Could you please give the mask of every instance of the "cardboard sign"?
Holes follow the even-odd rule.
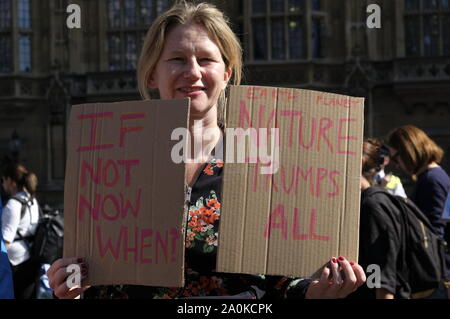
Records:
[[[296,89],[242,86],[231,88],[227,113],[227,128],[275,128],[262,137],[259,130],[257,137],[246,137],[246,164],[230,162],[229,152],[234,148],[227,145],[223,184],[221,221],[219,237],[218,271],[240,273],[280,275],[308,277],[316,275],[332,257],[344,256],[353,261],[358,261],[360,183],[363,134],[363,99],[327,93]],[[242,145],[237,133],[234,137],[227,133],[227,142],[235,140],[236,145]],[[274,149],[277,139],[271,139],[275,131],[279,134],[279,142]],[[272,173],[263,172],[270,165]],[[270,162],[264,157],[265,152],[269,154]]]
[[[68,152],[64,199],[65,224],[64,257],[84,257],[89,265],[89,276],[84,285],[132,284],[175,287],[184,285],[184,226],[183,222],[185,165],[174,163],[171,158],[172,141],[171,134],[175,128],[187,128],[189,100],[162,100],[78,105],[72,107],[69,129]]]

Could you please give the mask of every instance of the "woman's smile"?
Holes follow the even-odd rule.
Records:
[[[202,94],[205,94],[206,88],[204,87],[181,87],[176,90],[182,94],[186,95],[186,97],[190,97],[192,98],[198,96]]]

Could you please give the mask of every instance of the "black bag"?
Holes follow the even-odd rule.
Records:
[[[57,259],[62,257],[63,251],[63,244],[64,224],[63,217],[58,212],[54,213],[44,214],[39,206],[39,221],[34,235],[25,237],[18,233],[18,239],[23,240],[27,243],[30,248],[30,254],[32,259],[41,264],[51,264]],[[32,200],[27,200],[16,197],[10,198],[16,200],[22,204],[21,213],[21,220],[28,209],[32,204]]]
[[[410,285],[412,298],[421,298],[430,295],[440,284],[445,278],[446,274],[445,253],[447,249],[447,243],[439,236],[430,222],[424,214],[411,200],[398,196],[393,195],[383,190],[379,192],[385,193],[396,206],[401,213],[400,219],[402,223],[403,234],[402,239],[402,257],[403,267],[406,271],[400,275],[404,277],[405,281]]]

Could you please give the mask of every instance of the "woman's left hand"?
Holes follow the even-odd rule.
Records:
[[[332,258],[328,265],[324,267],[320,279],[312,282],[307,289],[305,298],[310,299],[327,299],[344,298],[354,291],[366,281],[366,277],[364,271],[361,266],[356,263],[347,261],[344,257],[339,257],[338,259]]]

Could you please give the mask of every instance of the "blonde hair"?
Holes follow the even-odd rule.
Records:
[[[174,26],[195,23],[202,25],[207,30],[208,34],[218,47],[220,51],[225,64],[226,68],[232,70],[232,75],[230,82],[235,85],[240,85],[242,74],[242,49],[239,40],[231,29],[228,18],[212,4],[206,3],[195,4],[184,1],[177,1],[170,9],[158,17],[153,23],[149,29],[145,38],[139,59],[137,69],[137,74],[138,88],[143,99],[151,99],[148,89],[148,81],[155,68],[163,50],[165,41],[167,35]],[[222,92],[219,98],[218,105],[218,121],[223,124],[224,109],[226,103],[225,92]]]
[[[422,168],[430,163],[435,162],[439,164],[442,160],[444,153],[442,149],[431,139],[428,136],[425,132],[414,126],[410,125],[406,125],[396,129],[389,134],[388,145],[396,149],[403,163],[410,173],[414,175]]]

